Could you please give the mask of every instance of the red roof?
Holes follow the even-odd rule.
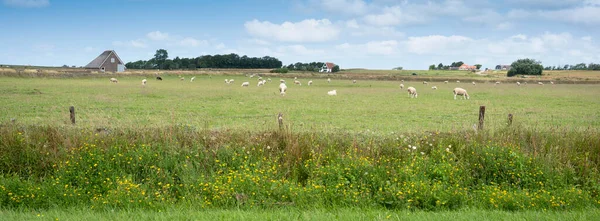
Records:
[[[326,65],[328,69],[334,69],[332,68],[336,65],[334,63],[328,62],[327,61]]]

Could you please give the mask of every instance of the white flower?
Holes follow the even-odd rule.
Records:
[[[450,152],[450,149],[448,148],[445,149],[447,150],[445,151]]]
[[[418,148],[416,146],[412,146],[412,149],[415,150]]]
[[[422,156],[423,155],[426,154],[424,152],[420,152]]]
[[[267,146],[267,149],[270,150],[272,148],[269,146]]]

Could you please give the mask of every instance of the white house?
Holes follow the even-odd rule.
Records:
[[[332,72],[332,70],[335,65],[335,64],[330,62],[326,62],[322,67],[320,71],[318,72],[330,72],[328,73]]]

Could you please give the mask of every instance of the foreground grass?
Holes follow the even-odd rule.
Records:
[[[489,131],[450,133],[396,133],[383,135],[311,132],[301,133],[285,131],[227,131],[199,130],[192,127],[180,126],[157,128],[86,130],[65,127],[27,126],[8,123],[0,126],[0,209],[43,209],[81,207],[99,210],[144,208],[149,210],[164,211],[172,206],[206,209],[275,209],[279,208],[322,209],[345,208],[440,211],[468,208],[517,211],[536,210],[574,210],[600,206],[600,177],[598,170],[600,163],[600,135],[597,130],[551,132],[506,128],[493,133]]]
[[[349,131],[357,132],[372,131],[383,133],[402,131],[451,131],[471,129],[478,119],[479,106],[486,106],[486,126],[499,129],[507,124],[507,114],[513,114],[515,124],[520,127],[550,130],[561,128],[576,130],[600,127],[600,99],[596,99],[600,91],[599,85],[531,85],[518,87],[514,84],[503,84],[497,85],[481,83],[473,86],[470,82],[454,83],[433,82],[426,86],[419,82],[404,82],[405,87],[412,86],[417,88],[419,95],[417,99],[410,99],[406,91],[399,88],[400,81],[359,81],[354,85],[350,79],[341,80],[335,79],[329,85],[325,79],[314,79],[314,85],[306,86],[307,78],[301,79],[303,86],[292,85],[293,79],[287,78],[288,94],[284,97],[278,95],[278,78],[262,87],[256,87],[256,78],[237,76],[198,76],[194,82],[181,81],[175,76],[165,76],[165,81],[156,81],[150,73],[147,87],[141,87],[141,77],[119,77],[119,84],[111,84],[107,78],[44,79],[0,77],[0,123],[14,119],[18,122],[29,125],[70,125],[68,109],[71,105],[75,106],[77,115],[77,125],[85,128],[94,127],[130,127],[134,125],[157,127],[180,124],[210,129],[272,130],[278,127],[275,117],[280,112],[284,114],[284,122],[292,126],[295,131],[317,131],[326,132]],[[452,90],[455,86],[468,89],[471,100],[453,100]],[[224,78],[235,78],[235,85],[225,85]],[[248,88],[239,87],[243,81],[250,81],[252,85]],[[337,89],[338,96],[327,96],[327,91]],[[439,90],[430,89],[435,84]]]
[[[515,212],[480,210],[470,210],[435,212],[409,211],[369,210],[344,209],[332,210],[305,210],[287,209],[265,210],[201,210],[191,209],[171,208],[164,211],[131,210],[125,211],[93,211],[81,209],[59,210],[28,211],[0,210],[0,216],[4,221],[15,220],[84,220],[88,221],[103,220],[354,220],[418,220],[431,221],[438,220],[442,221],[455,220],[559,220],[600,220],[600,209],[594,209],[571,211],[531,211]]]

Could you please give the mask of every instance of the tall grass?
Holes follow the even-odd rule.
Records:
[[[464,208],[515,210],[568,210],[600,206],[599,154],[600,138],[597,130],[577,131],[538,131],[531,129],[506,128],[485,132],[466,131],[458,133],[443,133],[435,132],[391,134],[300,132],[270,130],[256,131],[226,130],[216,131],[180,125],[155,128],[117,129],[84,129],[72,127],[32,126],[7,123],[0,126],[0,208],[38,209],[84,207],[99,209],[128,209],[133,208],[162,209],[175,205],[185,208],[273,208],[286,207],[307,209],[338,208],[374,208],[432,210],[453,210]]]

